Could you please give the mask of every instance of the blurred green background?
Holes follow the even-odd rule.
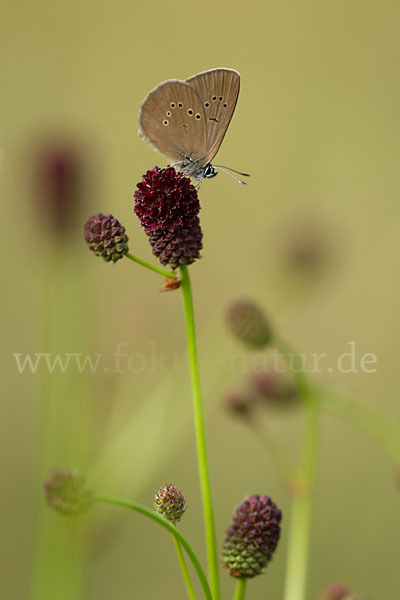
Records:
[[[238,107],[218,156],[218,162],[253,174],[246,189],[222,174],[200,187],[201,221],[204,233],[204,258],[192,267],[200,352],[206,365],[202,373],[219,544],[234,507],[248,493],[268,493],[283,508],[283,539],[267,573],[249,585],[248,599],[281,598],[290,503],[260,445],[242,425],[225,414],[219,401],[224,390],[244,377],[229,367],[229,356],[242,351],[224,328],[223,312],[227,302],[239,295],[253,296],[266,308],[279,331],[304,353],[326,352],[332,363],[355,340],[357,357],[374,352],[378,358],[376,373],[320,373],[319,381],[343,388],[395,419],[400,420],[398,364],[399,316],[399,54],[399,2],[270,2],[175,4],[156,2],[2,2],[0,30],[1,186],[3,223],[3,338],[5,347],[0,447],[2,478],[2,597],[15,600],[152,599],[160,597],[186,598],[170,537],[138,515],[98,507],[93,515],[77,521],[66,520],[43,507],[41,482],[50,466],[73,466],[86,474],[102,493],[125,494],[150,506],[154,490],[170,481],[183,488],[189,507],[181,528],[204,559],[200,498],[195,463],[189,380],[185,365],[185,338],[180,293],[159,294],[160,278],[126,260],[107,266],[87,251],[82,237],[82,224],[93,212],[112,212],[127,228],[132,252],[153,261],[149,244],[134,215],[132,194],[143,171],[166,162],[137,137],[137,115],[142,99],[160,80],[184,78],[211,67],[235,67],[242,75]],[[309,599],[316,599],[327,582],[341,580],[369,599],[397,600],[399,585],[399,497],[394,465],[381,448],[349,426],[326,417],[322,421],[322,442],[313,531]],[[68,231],[46,204],[46,160],[62,155],[78,191]],[[99,372],[81,374],[75,369],[19,373],[13,353],[104,354]],[[296,457],[301,434],[301,415],[268,413],[264,422]],[[288,261],[298,240],[315,245],[318,264]],[[123,352],[137,355],[116,374],[112,355],[124,341]],[[224,571],[222,578],[225,599],[233,596],[233,582]],[[151,360],[167,353],[167,370]]]

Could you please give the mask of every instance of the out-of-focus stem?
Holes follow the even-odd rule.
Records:
[[[350,423],[357,428],[364,431],[376,440],[388,453],[391,456],[398,466],[400,466],[400,426],[381,412],[363,403],[343,392],[324,388],[318,389],[318,399],[322,409],[341,419]]]
[[[301,458],[298,473],[297,485],[298,489],[293,499],[289,533],[284,596],[284,600],[306,600],[308,567],[309,567],[309,553],[311,529],[313,497],[318,457],[319,431],[319,405],[314,390],[309,382],[305,373],[302,359],[288,343],[275,336],[274,343],[277,348],[285,357],[296,379],[299,395],[303,405],[304,421],[304,427]]]
[[[248,426],[257,438],[267,453],[271,458],[273,462],[282,485],[289,493],[293,493],[297,479],[297,474],[295,469],[289,458],[282,447],[277,443],[267,434],[260,430],[256,423],[249,421]]]

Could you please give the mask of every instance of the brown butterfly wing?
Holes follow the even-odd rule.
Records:
[[[185,81],[196,91],[202,103],[206,118],[207,150],[205,158],[205,163],[210,162],[216,154],[222,142],[236,106],[240,87],[240,74],[236,71],[232,69],[219,68],[203,72],[191,77]]]
[[[173,162],[179,164],[189,157],[202,164],[206,152],[207,142],[205,116],[202,103],[194,89],[184,81],[174,80],[169,80],[160,84],[148,94],[142,104],[139,115],[140,128],[138,134],[147,142]]]

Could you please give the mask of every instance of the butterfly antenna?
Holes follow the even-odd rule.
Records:
[[[248,177],[251,175],[246,173],[240,172],[238,171],[229,167],[217,165],[212,165],[215,167],[219,168],[226,169],[235,173],[239,174],[239,175]]]
[[[241,184],[246,185],[247,185],[246,182],[243,181],[237,178],[224,168],[225,167],[217,166],[213,165],[214,168],[221,170],[230,176],[236,181]],[[241,174],[244,175],[246,174]]]

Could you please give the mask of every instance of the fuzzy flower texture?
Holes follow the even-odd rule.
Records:
[[[198,216],[200,207],[197,191],[191,183],[190,179],[175,171],[173,167],[164,168],[154,167],[154,169],[147,171],[138,184],[134,194],[135,202],[134,210],[149,239],[154,255],[158,257],[161,263],[175,269],[182,265],[189,265],[199,258],[202,247],[202,232]]]
[[[46,501],[48,506],[61,513],[68,516],[77,516],[84,513],[91,508],[93,503],[94,493],[92,489],[87,485],[85,480],[80,474],[73,470],[67,469],[52,469],[43,483]]]
[[[280,536],[281,511],[268,496],[252,495],[236,507],[231,525],[227,530],[223,550],[223,561],[232,576],[238,578],[252,578],[262,573],[270,561],[277,546]]]

